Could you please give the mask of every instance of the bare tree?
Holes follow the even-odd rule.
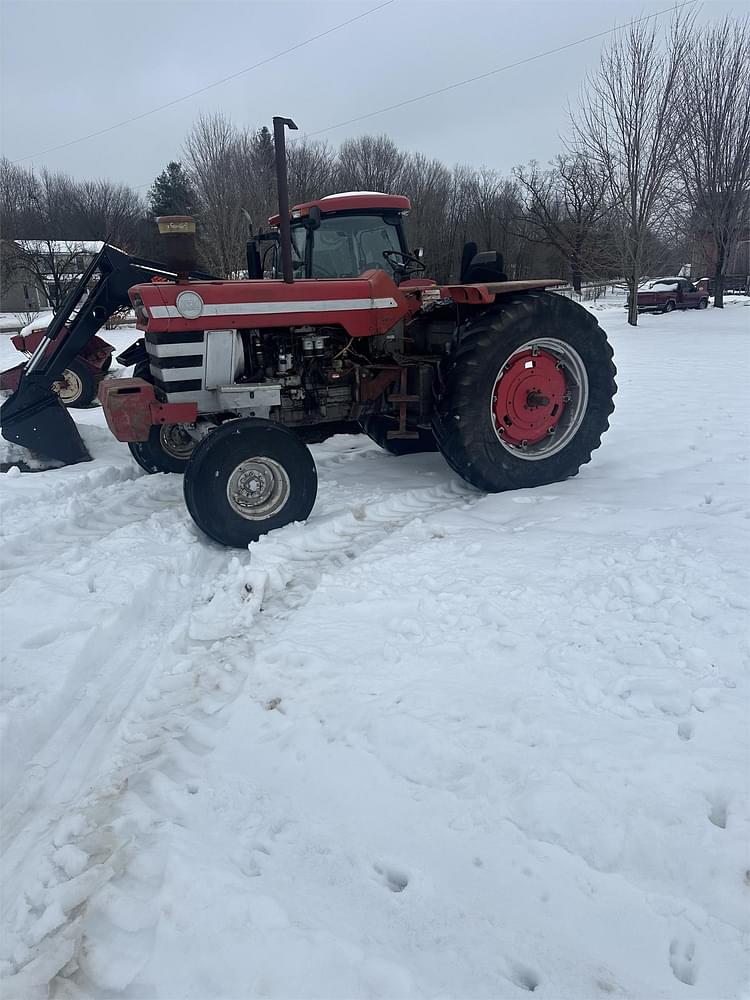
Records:
[[[679,99],[680,66],[688,49],[691,21],[677,18],[665,47],[661,47],[654,27],[644,23],[632,25],[605,48],[598,71],[589,77],[581,102],[580,112],[573,117],[576,151],[590,157],[605,176],[615,212],[617,244],[615,248],[629,293],[628,323],[637,326],[637,288],[644,273],[648,234],[668,217],[671,207],[667,195],[668,183],[674,170],[676,147],[681,138],[676,103]]]
[[[681,67],[679,104],[682,136],[678,156],[681,173],[694,214],[695,228],[711,242],[714,276],[714,306],[723,308],[723,282],[725,270],[740,232],[748,226],[750,194],[750,21],[727,18],[723,22],[709,27],[699,35],[685,57]]]
[[[142,198],[131,187],[103,180],[85,182],[77,184],[73,196],[75,238],[109,240],[126,251],[133,252],[138,248],[140,222],[147,210]]]
[[[335,154],[327,144],[303,139],[289,144],[287,148],[290,201],[298,204],[334,193],[335,187]]]
[[[366,135],[355,139],[345,140],[340,147],[338,155],[337,174],[337,184],[341,190],[366,190],[387,193],[398,193],[402,174],[407,157],[387,135],[371,136]]]
[[[42,290],[50,307],[55,310],[59,307],[71,285],[86,267],[93,252],[91,246],[79,241],[40,240],[18,240],[13,243],[10,250],[12,272],[15,278],[26,277]]]
[[[426,158],[421,152],[408,157],[403,169],[400,192],[410,198],[412,206],[407,222],[410,244],[414,247],[420,246],[425,248],[428,254],[430,275],[442,281],[448,281],[455,254],[455,248],[449,220],[452,185],[451,171],[439,160]]]
[[[3,157],[0,161],[0,238],[11,239],[29,237],[38,232],[37,227],[38,181],[33,172],[15,164]]]
[[[211,271],[224,276],[230,276],[242,268],[247,231],[247,224],[241,210],[247,207],[249,195],[246,185],[249,172],[249,149],[248,136],[242,134],[223,114],[200,116],[185,140],[185,152],[191,179],[199,199],[199,247],[207,265]]]
[[[602,224],[609,214],[610,206],[607,197],[608,183],[606,175],[587,157],[576,153],[558,156],[547,170],[541,170],[536,162],[515,172],[525,196],[525,218],[529,239],[555,246],[567,264],[573,289],[580,295],[583,273],[592,274],[600,270],[602,253]]]

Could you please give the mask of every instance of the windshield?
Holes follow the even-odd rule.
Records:
[[[393,277],[394,270],[383,255],[386,250],[402,251],[397,227],[388,223],[380,215],[362,215],[334,216],[323,217],[319,228],[312,232],[313,245],[310,277],[328,278],[355,277],[370,269],[383,269]],[[305,243],[308,231],[300,224],[291,226],[294,276],[304,277]]]

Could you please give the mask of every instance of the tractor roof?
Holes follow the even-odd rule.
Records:
[[[391,211],[406,212],[410,210],[411,206],[409,199],[400,195],[391,195],[378,192],[359,191],[335,194],[294,206],[291,211],[292,218],[299,218],[307,215],[311,207],[317,206],[323,215],[344,212],[348,212],[360,210],[364,212],[374,212]],[[270,225],[278,225],[280,215],[276,214],[269,219]]]

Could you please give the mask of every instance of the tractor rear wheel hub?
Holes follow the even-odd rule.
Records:
[[[567,386],[565,374],[557,358],[552,353],[534,348],[514,355],[504,367],[496,384],[493,395],[493,408],[496,427],[508,443],[521,446],[531,445],[540,441],[553,431],[564,412]]]

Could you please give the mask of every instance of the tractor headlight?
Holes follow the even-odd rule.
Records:
[[[200,295],[193,291],[187,290],[178,294],[176,300],[176,306],[177,310],[182,317],[189,320],[196,319],[201,316],[204,306],[204,302]]]

